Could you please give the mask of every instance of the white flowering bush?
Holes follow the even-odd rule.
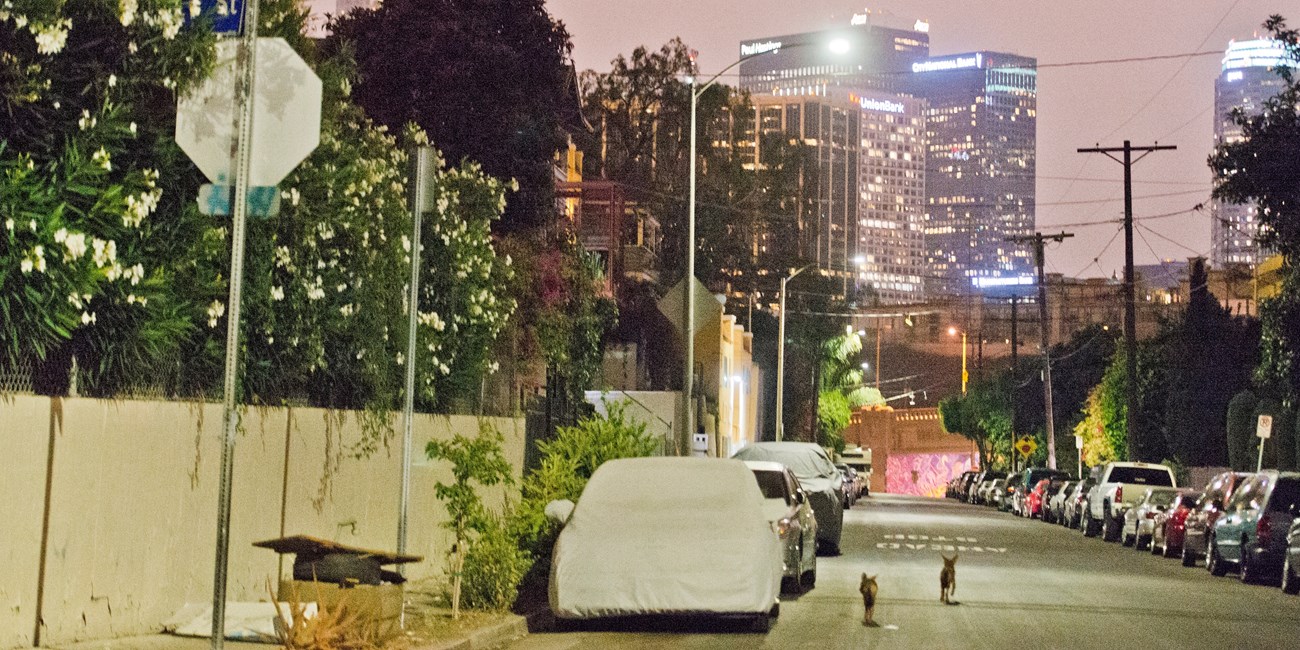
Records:
[[[201,27],[182,33],[179,27],[184,6],[180,0],[0,0],[0,111],[14,119],[0,120],[0,280],[4,364],[35,363],[38,389],[58,392],[66,386],[74,353],[85,374],[84,393],[107,392],[114,381],[137,374],[173,352],[188,326],[176,295],[175,275],[167,267],[169,254],[183,254],[202,235],[181,214],[159,221],[160,208],[177,209],[174,143],[159,137],[173,125],[175,90],[187,88],[205,75],[212,62],[212,35]]]

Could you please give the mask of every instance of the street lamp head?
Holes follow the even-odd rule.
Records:
[[[859,266],[866,265],[866,257],[863,255],[858,255],[853,258],[854,263]]]
[[[868,370],[870,366],[871,365],[867,362],[862,362],[860,365],[863,370]]]
[[[835,38],[829,42],[828,47],[831,52],[838,55],[842,55],[848,53],[851,48],[850,42],[844,38]]]
[[[948,334],[951,336],[955,336],[958,332],[957,328],[950,326],[948,329]]]

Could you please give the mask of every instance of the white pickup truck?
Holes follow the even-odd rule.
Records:
[[[1149,487],[1176,487],[1173,471],[1164,465],[1136,462],[1115,462],[1104,465],[1098,477],[1098,484],[1091,490],[1089,498],[1089,510],[1085,522],[1085,535],[1091,537],[1101,533],[1104,541],[1118,541],[1126,511],[1137,504],[1144,496]]]

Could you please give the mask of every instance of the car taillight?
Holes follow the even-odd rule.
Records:
[[[1258,521],[1256,530],[1259,546],[1265,546],[1269,544],[1271,535],[1271,517],[1267,514],[1263,514]]]
[[[1157,513],[1154,511],[1148,511],[1145,516],[1149,519],[1154,519]]]
[[[792,523],[790,519],[786,518],[782,518],[776,522],[776,528],[779,536],[784,537],[792,530]]]
[[[1115,494],[1115,502],[1123,502],[1123,490],[1122,485],[1116,487]]]

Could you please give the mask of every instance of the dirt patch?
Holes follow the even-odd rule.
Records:
[[[489,611],[461,609],[459,618],[453,619],[450,602],[445,595],[447,588],[442,580],[430,579],[406,584],[406,636],[409,643],[414,646],[432,645],[464,638],[476,630],[503,622],[513,617],[510,611]]]

